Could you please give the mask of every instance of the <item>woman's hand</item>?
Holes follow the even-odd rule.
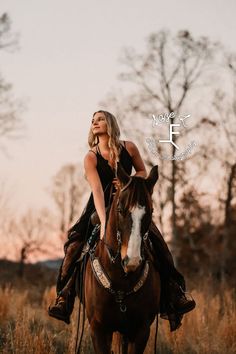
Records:
[[[118,179],[116,178],[114,178],[112,182],[116,190],[120,188],[120,183]]]

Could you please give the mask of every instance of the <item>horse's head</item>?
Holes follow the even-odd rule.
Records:
[[[152,218],[153,207],[152,202],[152,195],[154,186],[158,179],[158,166],[153,166],[147,178],[136,176],[129,176],[119,164],[117,171],[117,177],[119,180],[121,187],[117,192],[118,196],[116,201],[118,214],[117,215],[117,222],[118,228],[121,234],[122,243],[121,248],[121,254],[122,264],[125,272],[135,271],[142,261],[141,252],[142,239],[149,229]]]

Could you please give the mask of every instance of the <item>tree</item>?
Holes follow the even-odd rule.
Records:
[[[87,186],[83,175],[82,168],[80,165],[67,164],[60,169],[53,179],[51,194],[57,206],[59,213],[59,228],[62,241],[64,240],[67,231],[72,224],[78,217],[80,213],[81,209],[81,202],[83,197],[87,190]]]
[[[177,213],[177,233],[181,246],[177,249],[179,265],[185,272],[190,274],[197,273],[200,277],[204,274],[209,274],[212,272],[215,265],[215,254],[218,235],[212,231],[216,229],[212,221],[212,214],[210,206],[203,205],[200,201],[202,197],[193,184],[193,186],[186,187],[178,202],[179,206]],[[211,244],[214,247],[210,247]]]
[[[12,243],[12,248],[15,250],[17,259],[19,259],[19,276],[23,277],[24,273],[25,263],[33,258],[37,257],[41,255],[47,255],[49,256],[54,255],[54,250],[55,246],[52,237],[53,231],[52,218],[48,210],[44,209],[37,213],[29,210],[18,220],[11,220],[9,227],[8,234],[11,239]]]
[[[226,57],[226,65],[230,77],[232,89],[228,93],[221,90],[216,91],[213,103],[219,117],[221,133],[221,141],[218,143],[221,147],[218,154],[218,158],[225,172],[225,182],[226,186],[225,191],[225,198],[221,199],[224,206],[224,221],[225,227],[229,226],[232,218],[231,213],[232,201],[235,196],[236,168],[236,158],[235,154],[236,144],[236,130],[235,126],[236,118],[236,54],[228,54]]]
[[[21,137],[21,133],[24,127],[22,120],[19,115],[23,108],[23,103],[14,99],[12,96],[12,85],[6,82],[3,77],[0,72],[0,149],[6,153],[5,145],[5,141],[11,139],[16,139]],[[11,51],[16,49],[17,45],[18,39],[16,35],[12,34],[11,29],[11,22],[9,17],[5,12],[0,18],[0,50]]]
[[[191,157],[207,159],[210,147],[209,140],[213,135],[209,128],[216,127],[216,122],[203,114],[196,105],[196,95],[200,96],[203,102],[206,92],[213,94],[211,67],[221,46],[205,37],[193,38],[189,31],[180,31],[173,37],[168,31],[162,30],[149,36],[147,40],[147,48],[145,53],[137,54],[133,48],[126,48],[122,57],[122,62],[126,68],[119,78],[129,83],[129,95],[118,104],[125,112],[127,119],[124,118],[124,113],[120,115],[120,121],[123,129],[129,137],[133,135],[138,142],[142,141],[145,134],[156,142],[157,130],[154,130],[151,124],[156,115],[165,114],[169,115],[174,114],[170,119],[171,123],[185,125],[184,136],[178,135],[173,135],[171,144],[160,144],[151,149],[159,156],[167,155],[172,157],[177,155],[177,146],[184,146],[193,132],[209,131],[209,138],[205,136],[205,143],[203,137],[198,143],[198,151]],[[166,159],[162,158],[160,162],[160,174],[159,185],[163,186],[159,192],[159,196],[161,200],[161,210],[171,204],[171,226],[173,244],[177,243],[176,217],[177,213],[177,195],[180,191],[182,185],[190,183],[190,178],[194,179],[196,176],[184,174],[187,169],[188,160]],[[142,155],[147,166],[151,167],[154,163],[147,148],[143,147]],[[195,103],[194,124],[189,124],[186,113]],[[167,135],[166,124],[158,124],[158,133],[159,137]],[[199,174],[207,171],[203,168],[198,170]],[[111,101],[116,102],[111,94],[109,105]]]
[[[220,163],[221,169],[223,172],[223,182],[218,197],[223,210],[222,243],[221,269],[220,274],[222,282],[225,282],[225,275],[227,272],[227,264],[233,261],[235,257],[233,245],[234,243],[234,236],[236,228],[235,218],[234,217],[236,197],[236,158],[235,154],[236,146],[236,129],[235,125],[236,119],[236,55],[232,53],[227,53],[225,56],[225,66],[229,75],[232,90],[226,91],[222,89],[216,91],[213,103],[219,118],[221,131],[217,157]]]

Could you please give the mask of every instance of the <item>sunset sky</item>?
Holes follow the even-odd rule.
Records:
[[[1,13],[8,12],[12,22],[12,32],[19,32],[19,49],[13,53],[1,51],[0,62],[1,73],[7,82],[12,83],[14,96],[25,102],[26,110],[21,116],[26,125],[25,138],[20,141],[9,141],[6,146],[9,157],[0,152],[0,181],[6,181],[6,187],[11,193],[11,204],[19,214],[30,207],[53,206],[52,202],[46,190],[49,186],[53,175],[66,163],[82,163],[84,154],[87,150],[87,135],[92,113],[99,108],[99,104],[113,88],[122,87],[116,76],[123,69],[119,59],[123,47],[132,46],[141,52],[145,47],[145,39],[150,33],[165,28],[169,29],[174,33],[181,29],[189,29],[194,36],[205,35],[214,40],[220,40],[228,49],[236,51],[236,29],[235,22],[236,4],[235,0],[182,0],[176,1],[172,0],[151,0],[147,1],[133,0],[124,1],[92,0],[83,1],[73,0],[64,1],[60,0],[1,0]],[[112,112],[112,106],[108,109]]]

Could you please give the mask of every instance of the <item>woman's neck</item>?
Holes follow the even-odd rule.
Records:
[[[99,138],[99,144],[100,150],[106,151],[109,150],[108,144],[109,138],[109,136],[107,135],[100,135]]]

